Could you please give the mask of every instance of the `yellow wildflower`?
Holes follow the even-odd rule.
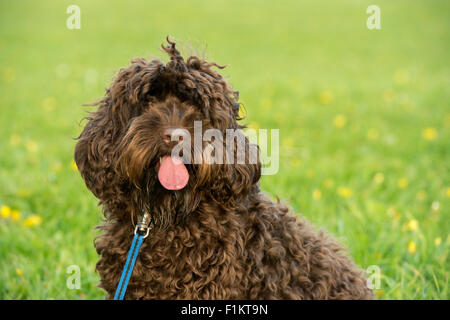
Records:
[[[448,187],[446,191],[447,198],[448,197],[450,197],[450,187]]]
[[[9,67],[5,69],[3,74],[3,78],[6,83],[10,83],[13,82],[16,78],[16,74],[15,70]]]
[[[320,200],[322,196],[322,194],[321,190],[317,189],[315,189],[312,194],[312,197],[316,200]]]
[[[395,211],[393,215],[393,217],[394,221],[398,221],[399,220],[401,216],[399,212],[397,211]]]
[[[348,198],[352,197],[353,193],[353,190],[347,187],[346,187],[340,186],[337,191],[340,196],[344,198]]]
[[[38,149],[38,145],[35,141],[31,140],[27,142],[26,147],[27,151],[33,153],[37,151]]]
[[[259,129],[259,125],[255,122],[250,122],[252,123],[249,123],[247,127],[250,129],[258,130]]]
[[[15,221],[19,220],[21,215],[20,212],[21,211],[16,210],[12,210],[11,214],[11,218],[14,222]]]
[[[292,138],[288,137],[288,138],[283,139],[282,144],[284,147],[288,147],[289,148],[294,146],[294,140]]]
[[[83,299],[86,299],[87,297],[87,295],[86,294],[81,292],[81,293],[78,294],[79,297]]]
[[[325,90],[320,93],[319,98],[321,102],[321,103],[325,104],[329,104],[333,101],[334,97],[333,93],[331,91]]]
[[[376,184],[380,184],[384,182],[384,174],[380,172],[379,172],[375,174],[374,179],[373,179]]]
[[[42,105],[45,111],[51,111],[55,108],[56,104],[56,99],[52,97],[48,97],[43,100]]]
[[[70,164],[70,165],[72,169],[72,170],[77,171],[78,171],[78,168],[76,163],[73,159]]]
[[[449,127],[450,125],[450,113],[447,113],[444,118],[444,125],[445,127]]]
[[[436,237],[434,240],[434,242],[435,246],[439,246],[440,245],[442,241],[441,237]]]
[[[20,276],[24,275],[23,274],[23,273],[22,269],[18,268],[16,270],[16,274]]]
[[[409,75],[407,71],[403,70],[397,70],[394,74],[394,76],[393,77],[395,82],[400,85],[405,84],[409,82]]]
[[[387,211],[387,214],[392,217],[395,221],[399,220],[401,216],[400,214],[394,206],[390,206]]]
[[[336,128],[342,128],[346,126],[347,120],[345,116],[343,115],[338,115],[333,119],[333,123]]]
[[[3,219],[7,219],[11,214],[11,208],[9,206],[5,205],[3,205],[0,210],[0,214]]]
[[[395,99],[396,95],[394,91],[390,89],[384,91],[382,96],[384,101],[387,102],[391,102]]]
[[[310,178],[314,177],[315,175],[315,174],[314,170],[310,170],[312,169],[306,171],[306,173],[307,177]]]
[[[417,192],[416,196],[419,201],[423,201],[425,200],[427,196],[427,192],[423,190],[421,190]]]
[[[18,146],[20,144],[22,140],[20,135],[14,134],[12,136],[11,134],[10,141],[10,145],[13,146]]]
[[[19,189],[17,194],[18,194],[19,197],[27,197],[31,194],[30,190],[26,189]]]
[[[295,167],[299,167],[301,164],[301,160],[299,158],[296,158],[292,159],[290,163],[291,163],[291,165]]]
[[[407,227],[410,231],[414,231],[417,230],[419,224],[417,220],[416,219],[412,219],[408,222]]]
[[[414,241],[410,241],[408,244],[408,251],[410,254],[414,254],[416,252],[417,248],[417,246],[415,242]]]
[[[376,295],[378,299],[381,299],[382,295],[383,297],[384,291],[383,289],[380,289],[376,291]]]
[[[328,189],[332,188],[334,185],[334,181],[331,179],[327,179],[323,181],[323,186]]]
[[[53,163],[51,167],[51,170],[56,173],[60,171],[62,169],[62,165],[61,162],[57,161],[58,162]]]
[[[31,215],[30,217],[26,218],[24,223],[26,227],[33,227],[41,224],[42,222],[42,218],[40,216],[36,215]]]
[[[369,140],[377,140],[379,138],[379,134],[378,130],[374,128],[370,128],[367,133],[367,136]]]
[[[404,189],[408,187],[409,181],[405,178],[401,178],[400,180],[399,178],[397,185],[398,183],[398,187],[401,189]]]
[[[432,141],[437,139],[437,134],[438,136],[436,129],[431,127],[427,127],[429,128],[425,128],[422,132],[423,137],[425,140]]]

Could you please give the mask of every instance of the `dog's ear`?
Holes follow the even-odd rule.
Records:
[[[120,183],[115,183],[112,179],[117,179],[115,173],[115,149],[125,133],[132,119],[141,114],[151,99],[150,93],[163,65],[160,61],[156,60],[149,62],[144,59],[134,59],[129,67],[120,70],[110,88],[106,90],[105,97],[100,101],[91,105],[100,106],[86,118],[88,121],[78,140],[75,150],[75,160],[88,188],[101,200],[107,200],[106,198],[115,197],[111,192],[111,188],[116,187]]]
[[[226,184],[228,185],[232,194],[237,195],[244,196],[248,195],[254,185],[258,183],[261,176],[261,164],[259,154],[259,148],[256,144],[252,144],[242,130],[236,130],[235,135],[237,136],[236,143],[233,148],[234,150],[233,155],[235,155],[231,164],[225,163],[223,169]],[[241,144],[241,149],[239,149],[239,144]]]
[[[261,166],[258,146],[251,143],[241,130],[236,130],[234,134],[236,138],[230,147],[230,141],[224,141],[223,158],[223,164],[218,164],[214,163],[208,164],[204,162],[199,166],[198,175],[198,180],[200,185],[208,188],[208,193],[212,195],[216,201],[222,201],[226,203],[238,203],[241,199],[245,198],[258,183],[261,176]]]

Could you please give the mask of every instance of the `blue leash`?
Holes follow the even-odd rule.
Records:
[[[142,223],[137,225],[135,229],[134,236],[127,258],[121,277],[114,296],[114,300],[123,300],[125,295],[128,284],[131,277],[138,254],[141,246],[144,240],[149,234],[149,230],[148,223],[149,216],[146,212],[142,220]],[[145,235],[139,234],[138,231],[146,231]]]

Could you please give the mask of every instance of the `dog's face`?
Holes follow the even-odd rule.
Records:
[[[177,191],[184,189],[189,182],[193,184],[196,179],[189,179],[196,172],[190,161],[192,154],[196,151],[191,142],[194,135],[194,126],[196,122],[209,127],[209,120],[204,117],[198,108],[173,96],[168,96],[162,101],[149,103],[142,113],[131,120],[116,150],[117,164],[121,174],[127,177],[129,181],[137,187],[148,188],[152,182],[156,185],[150,189],[156,189],[160,185],[162,190]],[[181,148],[181,152],[175,154],[175,147]]]
[[[220,168],[213,168],[213,164],[206,164],[203,158],[203,148],[206,143],[201,140],[199,145],[193,142],[195,124],[201,124],[202,133],[212,127],[211,120],[204,115],[199,107],[187,102],[183,102],[173,96],[167,96],[162,100],[149,103],[142,113],[130,120],[129,124],[115,151],[116,170],[117,174],[125,178],[131,187],[132,193],[138,205],[157,217],[160,223],[168,224],[173,222],[167,214],[168,211],[174,211],[179,219],[183,217],[198,205],[199,196],[209,185],[214,174],[219,174]],[[194,159],[200,159],[199,163],[194,163]]]
[[[180,221],[198,208],[202,201],[237,205],[256,185],[260,176],[260,163],[236,163],[237,149],[230,164],[225,162],[226,153],[205,152],[205,148],[213,142],[217,145],[223,144],[226,151],[225,141],[226,131],[233,128],[237,137],[243,136],[246,146],[243,152],[248,153],[249,141],[240,130],[238,111],[237,95],[219,74],[210,67],[217,66],[191,56],[185,63],[173,44],[163,49],[171,55],[171,61],[165,65],[159,61],[135,60],[133,64],[119,73],[97,110],[92,115],[79,139],[75,152],[75,159],[87,185],[114,216],[125,207],[132,207],[131,214],[141,214],[144,210],[151,214],[155,226],[166,226]],[[224,138],[204,139],[204,133],[213,128]],[[211,157],[222,159],[222,161],[211,161]],[[249,155],[243,155],[247,161]]]

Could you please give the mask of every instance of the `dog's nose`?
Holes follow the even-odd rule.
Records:
[[[186,137],[189,134],[187,130],[182,128],[176,128],[170,127],[172,128],[168,128],[164,129],[161,133],[161,136],[163,140],[166,144],[178,143],[183,141]]]

